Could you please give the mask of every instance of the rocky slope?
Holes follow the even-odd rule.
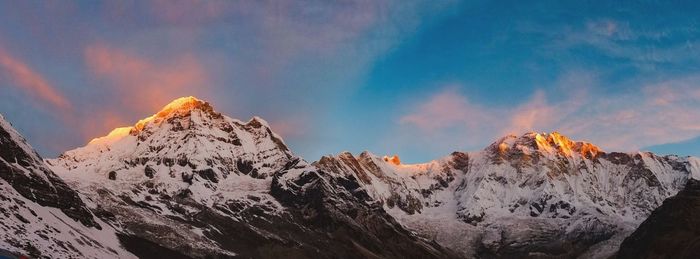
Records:
[[[651,213],[649,217],[628,237],[623,242],[616,258],[697,258],[700,253],[700,211],[700,181],[691,178],[687,183],[685,188],[676,195],[664,201],[662,205]]]
[[[138,256],[146,257],[168,253],[171,258],[231,257],[278,258],[349,258],[353,257],[382,258],[412,257],[429,258],[449,258],[455,256],[447,250],[408,231],[388,214],[358,185],[346,177],[319,170],[293,154],[263,119],[257,118],[244,122],[217,113],[208,103],[192,97],[186,97],[174,101],[156,114],[137,123],[133,126],[116,129],[105,137],[94,139],[87,146],[66,152],[56,159],[48,160],[52,168],[73,187],[90,199],[97,216],[118,228],[122,245]]]
[[[50,170],[45,165],[43,161],[20,134],[0,115],[0,249],[16,255],[27,255],[34,258],[134,258],[134,256],[121,248],[114,230],[108,225],[95,218],[78,194]]]
[[[397,158],[379,157],[366,152],[356,157],[349,153],[324,157],[313,164],[321,170],[343,175],[369,194],[373,200],[381,202],[386,210],[405,226],[447,247],[460,252],[462,256],[486,258],[495,257],[565,257],[604,258],[613,254],[621,241],[665,199],[677,193],[685,185],[691,174],[700,172],[699,159],[670,156],[662,157],[649,153],[606,153],[590,143],[572,141],[557,133],[546,134],[528,133],[521,136],[508,136],[497,141],[482,151],[469,153],[456,152],[447,157],[424,164],[402,165]]]

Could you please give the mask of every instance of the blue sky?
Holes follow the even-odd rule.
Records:
[[[295,152],[309,160],[346,150],[354,152],[369,150],[377,154],[398,154],[404,161],[419,162],[444,156],[456,150],[478,150],[504,135],[535,131],[558,131],[570,137],[595,143],[605,150],[626,151],[650,150],[665,154],[700,155],[700,84],[700,62],[698,20],[699,6],[693,2],[617,1],[611,3],[546,1],[342,1],[99,1],[67,2],[7,1],[0,3],[0,112],[13,123],[45,157],[83,145],[91,138],[106,134],[114,127],[128,125],[151,114],[172,99],[190,94],[209,101],[221,112],[244,121],[256,114],[268,120]]]

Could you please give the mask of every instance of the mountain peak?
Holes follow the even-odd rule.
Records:
[[[203,106],[208,105],[208,103],[197,98],[192,96],[185,97],[181,97],[176,99],[172,101],[161,109],[157,114],[164,113],[169,113],[173,111],[180,110],[189,110]]]
[[[504,153],[511,149],[520,149],[518,150],[528,149],[528,151],[539,151],[552,154],[560,154],[571,157],[574,154],[578,154],[584,157],[590,158],[595,157],[603,151],[600,148],[590,143],[581,141],[575,141],[558,132],[554,132],[548,133],[544,132],[540,133],[536,132],[528,132],[519,137],[514,135],[508,135],[495,142],[492,146],[500,153]]]
[[[108,145],[117,141],[130,134],[134,135],[143,130],[146,125],[152,122],[159,123],[165,119],[177,115],[184,115],[189,114],[194,110],[199,110],[219,116],[213,109],[213,107],[207,102],[192,96],[178,98],[165,105],[160,111],[146,118],[140,120],[132,126],[119,127],[112,130],[108,135],[100,137],[94,138],[88,142],[88,145]]]
[[[198,109],[210,113],[214,113],[213,107],[207,102],[196,98],[192,96],[178,98],[172,101],[155,114],[142,120],[138,121],[134,127],[138,130],[142,130],[146,124],[152,121],[158,121],[164,118],[169,117],[174,114],[189,114],[193,110]]]
[[[134,125],[114,129],[106,136],[93,139],[84,147],[64,152],[56,162],[73,169],[79,166],[89,166],[94,163],[101,166],[98,174],[104,174],[123,169],[130,170],[148,164],[151,168],[180,166],[198,170],[210,169],[203,178],[216,182],[232,173],[238,173],[256,178],[265,178],[281,170],[294,156],[279,135],[273,132],[266,121],[258,117],[253,117],[247,124],[214,111],[209,103],[190,96],[176,99],[151,116],[139,121]],[[104,161],[103,156],[114,158],[109,161]],[[174,175],[174,170],[168,173]]]

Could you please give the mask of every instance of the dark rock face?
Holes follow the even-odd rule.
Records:
[[[140,258],[158,258],[181,259],[191,259],[191,258],[176,251],[161,246],[156,243],[150,241],[146,239],[140,238],[136,236],[132,236],[123,234],[118,234],[119,241],[127,250],[135,255]]]
[[[22,254],[31,258],[133,258],[133,256],[113,241],[114,229],[106,224],[100,225],[77,192],[69,188],[67,184],[54,173],[19,133],[0,115],[0,245],[4,250],[0,250],[0,257],[17,258],[26,258]]]
[[[527,242],[517,242],[509,241],[499,244],[482,245],[476,249],[476,257],[483,258],[580,258],[581,254],[585,251],[592,245],[608,239],[615,234],[618,229],[613,223],[601,221],[594,218],[587,218],[580,221],[587,226],[574,232],[567,232],[563,229],[550,225],[545,221],[537,219],[532,219],[531,221],[521,222],[527,224],[527,228],[535,230],[532,235],[528,237]],[[500,237],[504,240],[513,240],[517,238],[519,230],[524,226],[517,224],[513,224],[501,229]]]
[[[700,212],[700,180],[689,179],[685,188],[676,195],[665,200],[662,205],[653,212],[631,235],[624,240],[617,255],[618,258],[700,258]]]
[[[399,193],[407,189],[403,183],[385,175],[385,173],[375,162],[375,158],[366,151],[355,157],[351,153],[345,152],[340,154],[336,157],[332,156],[324,156],[319,161],[314,162],[314,166],[332,175],[344,177],[338,177],[339,183],[349,190],[369,188],[361,186],[374,184],[372,178],[383,180],[392,190],[398,190],[387,197],[375,201],[384,203],[390,208],[397,207],[409,214],[420,213],[423,208],[423,205],[418,197],[431,195],[433,191],[444,189],[450,181],[455,180],[451,175],[441,176],[437,176],[441,182],[422,191],[422,192]],[[353,179],[357,183],[357,187],[346,186],[346,182],[342,179]]]
[[[292,216],[299,222],[319,234],[324,233],[332,233],[331,239],[326,242],[332,242],[332,249],[324,249],[323,253],[330,253],[326,256],[341,258],[363,257],[368,258],[452,258],[457,256],[435,243],[420,238],[405,229],[383,210],[380,203],[372,201],[370,197],[361,189],[357,190],[359,180],[353,177],[347,178],[340,177],[317,170],[309,170],[290,178],[284,175],[288,172],[282,172],[274,177],[272,185],[271,194],[292,211]]]
[[[149,178],[153,178],[156,172],[156,170],[149,166],[146,166],[145,170],[144,168],[144,174]]]
[[[20,145],[29,146],[25,143],[17,143],[17,139],[13,137],[10,129],[0,128],[0,157],[4,161],[0,161],[0,178],[8,182],[18,192],[24,197],[41,205],[58,208],[67,215],[86,226],[100,228],[85,205],[76,192],[46,167],[37,153],[32,150],[28,150]]]
[[[205,179],[214,183],[219,183],[218,178],[216,174],[212,169],[208,168],[208,169],[197,171],[197,173],[201,178]]]
[[[355,178],[339,178],[314,169],[297,158],[274,176],[270,185],[270,194],[285,208],[283,213],[270,200],[252,195],[239,199],[233,199],[215,203],[210,206],[196,202],[188,195],[169,197],[155,197],[150,202],[137,202],[127,197],[114,196],[106,190],[101,191],[95,202],[104,205],[94,209],[96,215],[113,225],[119,225],[124,229],[119,238],[125,248],[136,255],[148,258],[158,255],[170,255],[174,258],[377,258],[456,258],[451,252],[434,243],[420,238],[403,228],[362,190],[357,188],[358,184]],[[192,237],[181,229],[201,229],[202,236],[191,242],[181,242]],[[174,214],[164,218],[161,214],[164,206]],[[166,224],[149,224],[145,222],[156,219]],[[297,176],[290,176],[291,171],[303,171]]]

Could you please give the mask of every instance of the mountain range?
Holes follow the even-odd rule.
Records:
[[[661,156],[646,152],[628,153],[603,151],[592,143],[571,140],[558,133],[529,133],[502,137],[481,151],[455,153],[423,164],[402,164],[398,157],[378,156],[366,151],[357,155],[344,152],[309,162],[294,154],[262,118],[240,121],[218,113],[209,103],[192,97],[178,98],[152,116],[90,141],[86,146],[67,151],[55,159],[42,159],[4,118],[0,118],[0,177],[2,226],[0,248],[10,254],[54,258],[448,258],[632,258],[677,255],[663,252],[681,251],[684,256],[696,255],[695,232],[677,225],[699,207],[683,201],[696,199],[700,176],[700,159],[691,157]],[[660,245],[652,249],[662,232],[665,243],[691,239],[672,248]]]

